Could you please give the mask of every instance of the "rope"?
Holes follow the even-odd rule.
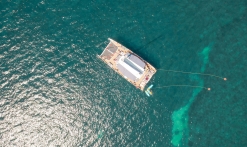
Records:
[[[226,81],[228,79],[226,78],[225,78],[211,74],[198,73],[186,72],[182,71],[168,70],[163,69],[159,69],[157,70],[161,70],[169,72],[176,72],[188,74],[196,74],[203,75],[216,77],[222,79]]]
[[[154,87],[155,88],[162,88],[175,87],[188,87],[201,88],[206,89],[210,91],[211,89],[212,88],[207,88],[202,86],[198,86],[186,85],[168,85],[168,86]]]

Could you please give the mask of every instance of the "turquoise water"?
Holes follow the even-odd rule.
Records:
[[[243,0],[232,1],[226,0],[210,1],[145,1],[85,1],[81,0],[59,1],[39,1],[8,0],[0,2],[0,95],[0,146],[95,146],[172,147],[176,146],[189,147],[229,147],[247,146],[247,96],[246,75],[247,65],[247,2]],[[149,83],[153,85],[154,97],[148,97],[114,72],[95,56],[101,53],[108,42],[109,37],[121,43],[138,54],[158,69],[174,70],[212,74],[222,77],[227,77],[227,81],[214,77],[165,71],[159,70]],[[202,88],[180,87],[155,88],[155,87],[168,85],[186,85],[210,87],[210,91]]]

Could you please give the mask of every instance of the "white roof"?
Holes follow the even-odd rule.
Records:
[[[140,78],[142,74],[140,74],[140,72],[136,70],[129,65],[125,62],[122,60],[126,57],[123,56],[119,59],[118,64],[119,64],[127,70],[133,75],[137,78],[139,79]],[[123,73],[122,73],[123,75],[125,74]]]
[[[144,68],[140,66],[128,58],[124,59],[127,60],[130,62],[142,72],[144,72]]]

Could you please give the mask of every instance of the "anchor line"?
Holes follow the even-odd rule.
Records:
[[[170,70],[161,69],[157,69],[157,70],[161,70],[169,72],[175,72],[187,74],[195,74],[209,76],[216,77],[222,79],[226,81],[227,79],[228,78],[224,78],[216,75],[210,74],[199,73],[187,72],[182,71]]]
[[[205,87],[201,86],[197,86],[187,85],[166,85],[168,86],[154,87],[155,88],[162,88],[175,87],[188,87],[201,88],[206,89],[210,91],[212,89],[210,88]]]

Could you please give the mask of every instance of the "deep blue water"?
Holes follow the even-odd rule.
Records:
[[[243,0],[232,1],[228,0],[188,1],[169,0],[157,1],[114,1],[54,0],[50,1],[26,0],[2,0],[0,4],[0,135],[0,146],[91,146],[168,147],[172,146],[193,147],[239,147],[247,146],[247,85],[247,1]],[[101,53],[108,42],[109,37],[121,43],[142,57],[159,70],[149,83],[154,85],[154,96],[148,97],[110,69],[103,62],[96,58],[96,55]],[[227,77],[227,82],[218,77],[163,71],[165,70],[175,70],[216,75],[222,77]],[[186,85],[206,87],[211,87],[210,91],[204,88],[188,87],[175,87],[157,88],[171,85]]]

